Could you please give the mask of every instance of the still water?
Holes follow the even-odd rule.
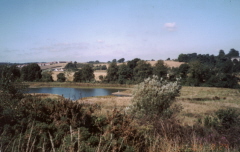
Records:
[[[46,93],[62,95],[66,98],[70,98],[72,100],[76,100],[84,97],[99,96],[111,95],[113,92],[122,91],[122,90],[117,89],[113,89],[95,88],[63,88],[51,87],[48,87],[44,88],[29,88],[29,93]]]

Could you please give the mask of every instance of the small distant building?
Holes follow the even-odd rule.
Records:
[[[240,57],[233,57],[232,56],[231,61],[237,60],[238,61],[240,61]]]
[[[62,68],[57,68],[53,69],[53,71],[64,71],[64,69]]]
[[[22,65],[17,65],[18,68],[21,68],[28,65],[24,64]]]
[[[45,63],[36,63],[40,66],[45,66]]]

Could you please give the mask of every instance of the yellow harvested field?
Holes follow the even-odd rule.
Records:
[[[56,81],[57,81],[57,75],[60,73],[64,73],[66,78],[67,78],[66,81],[73,81],[73,78],[74,72],[60,71],[53,71],[52,74],[53,80]]]
[[[62,71],[54,71],[52,72],[53,80],[56,81],[57,81],[57,74],[62,73],[64,73],[67,78],[66,82],[67,81],[73,81],[73,78],[74,72]],[[67,63],[59,63],[61,64],[57,64],[46,66],[42,66],[41,68],[42,70],[46,69],[63,68],[65,67]],[[95,72],[94,70],[95,80],[100,82],[99,77],[101,74],[104,78],[107,74],[107,70],[96,70]],[[171,60],[169,61],[164,61],[164,65],[165,64],[169,67],[178,67],[182,64],[184,64],[184,62],[171,61]],[[103,63],[101,64],[94,64],[94,66],[105,65],[106,65],[108,69],[109,65],[108,63]],[[158,62],[156,61],[146,61],[149,63],[153,66]],[[116,65],[120,65],[123,64],[123,63],[119,63]],[[124,63],[126,64],[128,63],[126,62]]]
[[[163,62],[165,63],[164,64],[168,66],[169,67],[178,67],[182,64],[184,64],[184,62],[173,61],[171,60],[167,60]],[[149,63],[153,66],[158,62],[156,61],[147,61],[147,63]],[[106,65],[108,69],[109,65],[108,63],[104,63],[102,64],[94,64],[94,66],[105,65]],[[117,65],[119,65],[124,64],[122,63],[117,63]],[[126,62],[124,63],[126,64],[128,63]]]
[[[164,64],[168,66],[169,67],[178,67],[182,64],[184,64],[184,62],[181,62],[168,60],[163,62],[165,63]],[[158,62],[156,61],[147,61],[147,63],[149,63],[153,66]]]
[[[66,81],[73,81],[73,78],[74,72],[60,71],[54,71],[53,70],[52,75],[54,81],[57,81],[57,75],[60,73],[64,73],[67,79]],[[107,75],[107,71],[105,70],[96,70],[95,72],[94,70],[95,80],[98,81],[99,81],[99,76],[102,75],[105,77]]]
[[[95,72],[94,70],[95,80],[98,81],[100,80],[99,77],[101,74],[104,78],[107,74],[107,71],[105,70],[96,70]]]

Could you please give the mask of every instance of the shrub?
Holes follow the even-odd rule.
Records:
[[[47,71],[43,72],[42,71],[42,76],[41,81],[44,82],[53,82],[52,73]]]
[[[131,106],[133,112],[139,114],[137,115],[158,116],[162,116],[166,113],[169,113],[169,109],[172,104],[175,100],[174,101],[175,97],[179,95],[179,90],[180,92],[181,87],[178,80],[174,82],[169,82],[165,80],[161,79],[160,79],[156,76],[151,77],[153,78],[148,78],[146,79],[136,87],[133,93],[132,106],[132,108]]]
[[[232,125],[236,124],[236,123],[238,120],[238,115],[239,115],[236,111],[235,109],[229,108],[227,109],[221,109],[216,112],[217,117],[218,117],[221,122],[221,125],[226,129],[230,128]]]
[[[63,73],[59,73],[57,76],[57,81],[60,82],[65,82],[66,80],[65,74]]]

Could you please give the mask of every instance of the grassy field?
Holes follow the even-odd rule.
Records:
[[[182,87],[181,91],[181,95],[175,100],[178,102],[174,103],[182,106],[182,110],[178,116],[178,118],[182,120],[182,125],[192,125],[197,122],[199,118],[203,118],[208,115],[213,115],[215,111],[219,109],[231,107],[231,108],[235,108],[240,110],[240,91],[235,89],[220,88],[200,87]],[[124,97],[108,96],[103,97],[95,97],[85,98],[77,101],[80,102],[95,104],[99,104],[102,107],[100,111],[96,112],[99,114],[105,114],[113,108],[117,108],[123,110],[131,104],[131,97]],[[131,93],[131,90],[128,90],[123,93]]]

